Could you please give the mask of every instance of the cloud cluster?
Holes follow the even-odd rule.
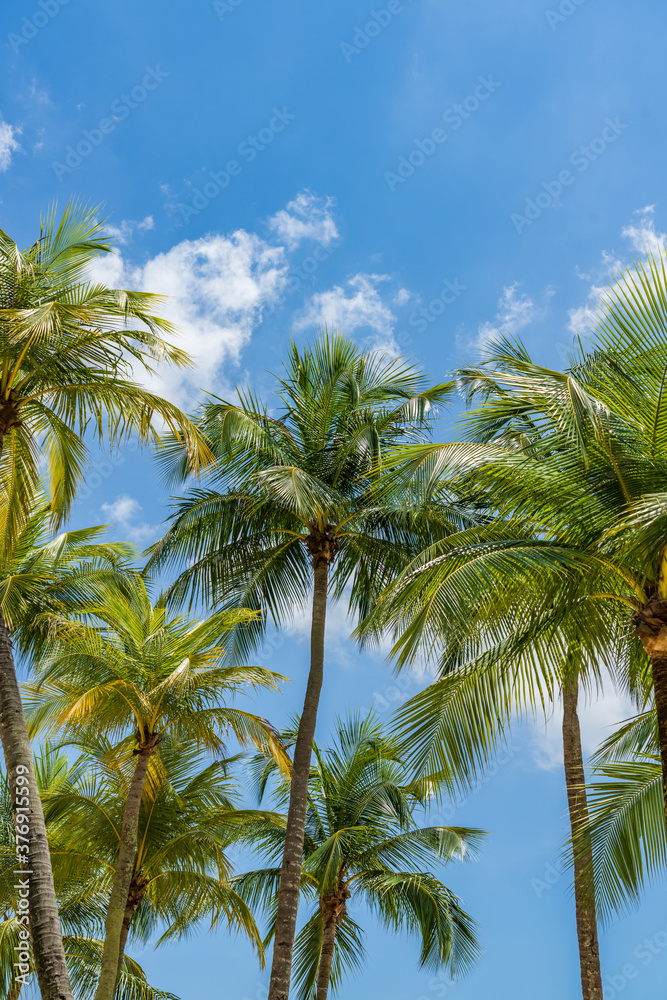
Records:
[[[231,233],[211,233],[195,239],[183,240],[139,265],[132,262],[127,247],[136,236],[154,227],[152,215],[140,220],[126,220],[108,229],[120,250],[96,258],[91,269],[91,278],[112,287],[141,288],[166,296],[160,313],[177,327],[181,335],[178,342],[193,359],[193,367],[185,370],[161,369],[158,377],[137,371],[136,375],[148,386],[188,410],[201,396],[202,389],[223,393],[230,391],[230,368],[237,367],[253,333],[265,314],[282,301],[293,265],[290,255],[305,240],[329,246],[339,235],[332,213],[333,201],[304,190],[267,221],[272,240],[241,229]],[[325,326],[345,330],[349,334],[366,330],[365,344],[392,354],[398,353],[393,337],[396,318],[390,305],[404,306],[411,296],[405,288],[396,288],[388,275],[360,272],[324,291],[310,296],[295,317],[293,329],[311,333]],[[386,296],[381,295],[380,287],[386,284]]]

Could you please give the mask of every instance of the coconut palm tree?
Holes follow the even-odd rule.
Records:
[[[215,606],[253,608],[265,613],[241,637],[243,650],[258,637],[268,618],[279,624],[312,599],[310,666],[294,757],[271,978],[268,1000],[287,1000],[299,893],[310,762],[323,677],[325,622],[328,601],[348,595],[351,613],[365,615],[379,591],[433,530],[446,531],[454,512],[442,508],[435,525],[417,504],[393,501],[391,477],[381,479],[375,471],[389,449],[420,439],[428,432],[432,409],[450,391],[447,385],[428,386],[420,371],[400,360],[389,360],[375,352],[363,352],[342,335],[324,333],[311,348],[291,347],[283,374],[276,379],[276,416],[250,393],[239,393],[239,403],[212,400],[204,405],[199,423],[216,456],[209,489],[191,490],[175,502],[171,528],[153,550],[152,566],[162,567],[187,560],[188,565],[169,592],[170,600],[201,597]],[[178,480],[187,468],[181,449],[173,447],[169,471]]]
[[[345,972],[359,967],[364,953],[362,929],[348,912],[348,902],[365,903],[389,931],[407,931],[417,937],[421,944],[420,967],[447,967],[453,974],[469,967],[477,955],[476,927],[459,900],[432,872],[450,861],[471,856],[483,835],[479,830],[439,826],[419,827],[415,815],[437,791],[435,784],[412,783],[394,742],[389,740],[373,715],[363,719],[352,717],[337,726],[335,745],[326,751],[314,746],[314,762],[311,768],[301,891],[313,910],[295,940],[295,984],[299,1000],[326,1000],[330,984],[337,992]],[[233,884],[254,904],[275,915],[280,872],[279,867],[269,867],[238,876]],[[284,849],[285,830],[273,824],[253,845],[271,862],[278,862]],[[275,766],[258,759],[254,764],[262,790]],[[277,791],[279,801],[288,802],[289,784],[283,781]],[[268,937],[276,931],[272,921]]]
[[[101,962],[102,944],[96,934],[104,926],[104,870],[95,864],[79,865],[73,880],[71,865],[63,865],[63,844],[54,844],[53,825],[47,818],[51,848],[54,854],[55,883],[60,915],[64,930],[63,939],[71,982],[80,1000],[92,1000]],[[21,915],[16,873],[16,843],[9,783],[4,772],[0,777],[0,912],[3,916],[0,920],[0,992],[10,1000],[18,1000],[24,986],[32,980],[35,970],[29,948],[22,956]],[[46,745],[35,759],[35,771],[41,795],[48,799],[60,796],[70,784],[72,771],[65,754]],[[126,957],[120,974],[117,994],[118,1000],[179,1000],[171,994],[155,989],[148,983],[141,967],[132,959]]]
[[[581,846],[575,858],[575,897],[584,1000],[602,998],[591,848],[585,849],[588,818],[577,704],[582,683],[598,683],[605,665],[630,683],[642,674],[641,657],[627,643],[627,581],[600,551],[614,516],[627,502],[601,411],[576,376],[592,364],[585,358],[576,372],[556,373],[535,365],[521,347],[501,341],[485,366],[458,372],[469,395],[482,394],[484,404],[467,416],[466,427],[473,441],[464,446],[436,446],[413,451],[412,475],[422,480],[422,489],[473,494],[483,514],[475,527],[434,543],[393,582],[366,625],[370,629],[388,625],[395,632],[398,663],[408,663],[419,653],[437,658],[443,679],[411,701],[399,715],[398,725],[419,766],[428,772],[448,765],[464,776],[474,774],[476,764],[486,764],[513,713],[534,710],[562,696],[564,760],[572,836]],[[607,428],[620,437],[623,421],[603,411]]]
[[[133,433],[143,441],[159,441],[154,424],[156,419],[181,437],[193,469],[209,459],[208,449],[194,426],[175,406],[134,382],[134,371],[151,372],[156,363],[188,364],[187,355],[164,339],[173,329],[153,312],[160,300],[148,293],[111,289],[89,280],[89,268],[95,257],[112,249],[94,212],[69,205],[59,221],[54,208],[40,227],[39,238],[24,252],[0,229],[0,514],[0,560],[7,562],[41,485],[41,460],[46,459],[51,504],[55,523],[67,516],[83,474],[87,452],[83,435],[90,432],[114,445]],[[19,767],[28,781],[31,932],[39,982],[44,1000],[71,1000],[44,827],[10,641],[4,619],[0,613],[0,732],[8,774],[15,776]]]
[[[228,848],[238,840],[251,840],[255,830],[284,825],[281,817],[269,812],[239,808],[240,792],[229,771],[235,760],[210,761],[195,744],[162,745],[160,749],[160,767],[144,788],[139,818],[137,851],[124,911],[119,960],[122,964],[129,932],[144,943],[158,930],[162,931],[156,946],[190,931],[206,921],[212,929],[221,921],[231,928],[248,935],[263,960],[262,942],[248,907],[231,887]],[[103,895],[110,888],[116,866],[129,777],[127,765],[118,760],[109,741],[100,738],[70,767],[61,782],[45,796],[45,809],[55,870],[60,881],[77,886],[95,884]]]
[[[48,735],[59,731],[67,741],[90,742],[101,735],[119,743],[116,751],[128,774],[115,872],[106,916],[104,950],[96,1000],[113,1000],[118,971],[124,917],[136,862],[141,805],[146,783],[154,785],[165,765],[160,744],[194,743],[203,751],[218,754],[223,750],[223,737],[230,732],[244,745],[260,746],[283,760],[283,752],[271,726],[257,716],[226,705],[231,696],[252,687],[276,687],[279,675],[258,667],[222,666],[224,638],[235,628],[253,619],[255,613],[241,610],[220,612],[203,621],[191,621],[186,616],[169,614],[161,601],[152,604],[144,579],[138,577],[107,587],[97,600],[80,609],[78,622],[64,617],[50,643],[50,652],[39,668],[37,682],[25,689],[32,729]]]

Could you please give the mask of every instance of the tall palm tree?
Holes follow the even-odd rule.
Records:
[[[276,416],[250,393],[239,393],[239,404],[215,400],[204,405],[199,423],[216,456],[209,489],[191,490],[174,504],[173,526],[154,548],[153,564],[160,567],[187,560],[189,565],[169,592],[172,600],[200,596],[217,606],[248,607],[265,612],[253,629],[240,634],[245,646],[260,633],[268,617],[278,624],[299,610],[312,594],[310,668],[295,747],[269,996],[269,1000],[287,1000],[300,885],[309,770],[324,666],[325,617],[329,598],[340,599],[349,587],[350,611],[365,616],[373,600],[409,556],[424,544],[430,518],[418,507],[393,500],[391,478],[381,479],[375,471],[389,449],[422,438],[428,432],[432,409],[449,391],[449,385],[427,386],[422,373],[400,360],[388,360],[376,352],[362,352],[345,336],[324,334],[311,348],[291,347],[282,376],[276,379]],[[178,479],[185,473],[185,460],[174,447],[169,471]],[[447,513],[441,511],[437,530],[446,530]]]
[[[96,935],[104,923],[104,871],[86,859],[86,866],[79,866],[74,880],[70,863],[63,865],[63,844],[54,843],[54,824],[47,819],[50,844],[54,856],[55,882],[60,917],[65,932],[63,938],[70,978],[80,1000],[92,1000],[101,961],[102,943]],[[19,897],[16,882],[16,845],[9,782],[5,773],[0,776],[0,911],[3,915],[0,921],[0,992],[10,1000],[18,1000],[23,988],[34,976],[34,965],[28,952],[28,961],[17,966],[17,955],[21,950]],[[46,745],[35,759],[35,771],[41,795],[48,799],[60,797],[70,785],[72,770],[65,754]],[[143,970],[134,960],[127,958],[120,972],[117,1000],[179,1000],[172,995],[153,988],[147,981]],[[70,846],[67,855],[68,862],[72,850]]]
[[[234,760],[210,761],[195,744],[160,744],[160,766],[144,788],[139,818],[137,851],[125,906],[119,958],[122,963],[129,934],[144,942],[160,928],[158,945],[192,930],[206,920],[212,929],[221,921],[248,936],[263,960],[263,945],[250,911],[229,883],[232,869],[227,849],[238,840],[250,840],[255,830],[283,824],[281,817],[264,811],[239,808],[240,792],[229,771]],[[116,866],[129,775],[126,764],[116,758],[108,740],[98,739],[68,770],[56,788],[51,789],[44,800],[55,870],[60,880],[77,885],[95,884],[103,895],[110,887]]]
[[[478,830],[439,826],[419,827],[415,814],[437,790],[434,784],[411,782],[395,743],[386,736],[377,720],[370,716],[364,719],[352,718],[338,725],[334,747],[322,751],[315,745],[310,777],[301,892],[315,906],[295,941],[295,983],[299,1000],[326,1000],[330,983],[337,992],[346,969],[359,967],[364,952],[362,930],[348,912],[348,900],[366,904],[389,931],[409,931],[421,941],[420,967],[447,967],[453,974],[467,969],[478,954],[475,926],[458,899],[432,872],[433,867],[472,855],[483,834]],[[269,867],[238,876],[233,884],[252,903],[275,915],[280,868]],[[274,824],[253,844],[270,861],[278,862],[283,852],[285,831]],[[258,761],[262,788],[276,766]],[[278,787],[278,799],[287,803],[290,785],[284,782]],[[272,922],[268,937],[276,930]]]
[[[106,916],[104,949],[96,1000],[113,1000],[119,966],[124,917],[136,862],[141,805],[146,783],[153,786],[164,766],[160,745],[193,742],[204,751],[221,753],[224,735],[230,731],[244,745],[261,746],[283,760],[283,752],[269,723],[254,715],[226,705],[231,695],[255,686],[275,688],[278,675],[262,668],[223,666],[224,649],[221,644],[232,629],[253,619],[254,613],[241,610],[220,612],[201,622],[169,614],[160,600],[153,606],[143,578],[136,578],[107,588],[97,601],[79,610],[79,622],[64,618],[51,642],[51,651],[39,668],[37,682],[26,690],[32,728],[48,735],[58,731],[71,741],[84,742],[103,735],[121,742],[116,750],[126,769],[127,781],[117,859]]]
[[[443,678],[408,704],[399,715],[399,726],[420,765],[427,770],[454,764],[458,774],[474,773],[475,762],[485,763],[514,711],[534,710],[562,694],[564,759],[572,835],[581,847],[575,858],[575,898],[584,999],[599,1000],[602,996],[591,848],[584,849],[588,819],[577,703],[582,680],[597,683],[606,664],[632,684],[641,674],[641,657],[627,643],[627,578],[601,551],[614,516],[626,507],[626,495],[618,469],[615,436],[624,439],[623,421],[595,402],[577,376],[593,364],[586,358],[575,372],[556,373],[535,365],[522,348],[502,341],[486,365],[458,373],[469,395],[483,394],[483,405],[466,418],[470,444],[414,450],[411,474],[422,480],[422,489],[464,492],[473,495],[483,515],[476,527],[437,542],[424,552],[390,587],[368,623],[371,628],[389,624],[397,638],[395,653],[403,664],[420,652],[437,657]]]
[[[181,437],[193,469],[209,459],[209,451],[196,429],[175,406],[136,384],[132,368],[151,372],[156,362],[185,365],[188,356],[163,338],[173,329],[153,312],[160,299],[146,293],[106,288],[89,280],[88,268],[95,257],[112,249],[94,212],[69,206],[59,221],[54,209],[41,226],[39,238],[24,252],[0,229],[0,517],[0,560],[7,562],[40,487],[40,461],[45,457],[54,522],[66,517],[82,478],[86,456],[84,433],[91,432],[115,445],[134,432],[142,441],[159,440],[154,424],[156,418]],[[31,935],[43,1000],[71,1000],[45,832],[10,641],[5,620],[0,613],[0,732],[8,774],[16,777],[19,766],[28,780]]]

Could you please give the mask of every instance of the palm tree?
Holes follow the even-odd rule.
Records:
[[[96,1000],[113,1000],[119,964],[123,924],[136,861],[142,799],[147,781],[153,786],[165,764],[158,747],[165,741],[172,744],[193,742],[204,751],[221,753],[224,733],[232,732],[242,745],[258,745],[282,759],[284,754],[269,723],[254,715],[226,705],[228,697],[250,687],[275,687],[279,675],[258,667],[222,666],[223,640],[232,629],[252,620],[254,613],[241,610],[220,612],[205,620],[192,622],[184,616],[170,616],[161,600],[153,606],[144,579],[136,577],[106,589],[98,600],[79,610],[79,622],[64,618],[51,642],[51,652],[39,669],[37,682],[26,691],[32,728],[46,733],[62,732],[65,738],[82,744],[102,735],[120,742],[116,750],[128,773],[116,867],[106,916],[104,950]]]
[[[0,517],[0,560],[7,563],[40,487],[40,460],[45,457],[54,522],[66,517],[82,477],[87,452],[82,436],[91,431],[115,445],[134,432],[142,441],[159,440],[153,423],[156,418],[181,437],[193,469],[209,459],[209,452],[196,429],[176,407],[133,382],[133,367],[150,372],[155,362],[185,365],[188,356],[164,339],[172,327],[153,313],[159,299],[146,293],[111,289],[89,281],[87,269],[94,257],[111,249],[94,212],[69,206],[58,222],[54,209],[41,226],[39,239],[24,252],[0,229]],[[0,613],[0,732],[8,774],[27,776],[30,806],[28,813],[31,923],[30,928],[39,982],[43,1000],[71,1000],[43,818],[33,771],[33,762],[6,623]]]
[[[274,415],[251,394],[239,393],[239,404],[213,400],[203,406],[200,425],[216,456],[209,489],[191,490],[175,504],[172,527],[154,548],[152,564],[161,567],[187,559],[188,566],[168,593],[172,600],[201,597],[217,606],[254,608],[264,613],[252,629],[240,634],[244,650],[260,633],[268,616],[277,624],[300,609],[312,594],[310,668],[295,747],[271,977],[268,1000],[287,1000],[300,884],[309,769],[324,667],[325,618],[329,596],[339,600],[348,590],[350,611],[364,616],[375,597],[410,555],[425,543],[428,514],[411,504],[393,502],[391,478],[380,479],[374,471],[390,449],[421,438],[428,431],[432,406],[445,398],[449,385],[427,386],[421,372],[399,360],[387,360],[375,352],[363,352],[342,335],[325,335],[303,352],[293,345],[276,388],[278,415]],[[187,471],[179,449],[172,449],[170,472],[178,479]],[[447,516],[441,512],[437,530],[446,530]]]
[[[239,809],[239,790],[230,775],[231,760],[209,761],[195,745],[161,745],[160,749],[160,766],[144,789],[140,811],[137,850],[124,913],[119,959],[122,963],[129,932],[144,942],[159,929],[163,930],[157,945],[190,931],[206,919],[213,928],[222,918],[230,927],[247,934],[263,959],[262,942],[249,909],[230,885],[231,863],[226,853],[230,845],[241,839],[250,840],[255,829],[283,823],[280,817],[264,811]],[[128,780],[127,766],[117,759],[108,740],[99,739],[69,768],[60,783],[46,795],[45,809],[55,870],[61,880],[76,886],[94,884],[102,894],[110,888],[117,861]]]
[[[53,824],[47,819],[51,848],[54,854],[55,883],[60,916],[65,931],[63,939],[70,977],[79,1000],[92,1000],[102,955],[102,943],[95,934],[104,924],[104,872],[90,864],[76,871],[78,878],[72,879],[71,866],[63,865],[63,845],[54,845]],[[16,884],[16,843],[9,783],[4,772],[0,777],[0,911],[3,915],[0,921],[0,992],[10,1000],[17,1000],[23,987],[34,975],[34,966],[29,953],[26,962],[17,967],[17,955],[21,949],[19,901]],[[35,759],[35,770],[40,794],[48,799],[62,795],[70,783],[72,770],[64,754],[46,745]],[[148,983],[141,967],[133,959],[125,958],[119,979],[117,1000],[179,1000],[172,995],[155,989]]]
[[[485,365],[458,373],[469,395],[483,394],[483,405],[468,416],[466,426],[474,441],[462,446],[444,445],[413,450],[412,474],[426,491],[457,491],[474,498],[482,514],[477,526],[436,542],[408,567],[390,587],[366,625],[367,629],[392,628],[397,640],[394,652],[402,665],[420,653],[437,659],[443,679],[408,703],[399,714],[398,727],[422,772],[452,766],[460,776],[473,775],[477,764],[486,764],[514,712],[533,711],[562,694],[564,760],[572,836],[581,847],[575,858],[575,898],[584,999],[602,998],[591,846],[586,847],[588,812],[577,705],[582,682],[598,683],[604,665],[631,679],[642,675],[636,649],[627,649],[626,579],[599,552],[614,513],[626,505],[614,448],[602,433],[603,422],[622,438],[621,421],[593,401],[573,373],[555,373],[535,365],[522,348],[502,341]]]
[[[363,931],[347,911],[348,900],[365,904],[390,931],[410,931],[421,941],[420,967],[448,967],[453,974],[469,967],[477,955],[475,924],[462,908],[459,899],[432,874],[432,867],[472,855],[483,834],[478,830],[438,826],[418,827],[414,814],[437,790],[435,783],[411,783],[395,743],[387,738],[377,720],[370,716],[364,719],[352,718],[338,726],[335,747],[322,752],[315,744],[310,778],[301,892],[315,906],[295,940],[295,975],[298,1000],[326,1000],[330,983],[337,992],[345,970],[359,967],[363,953]],[[233,883],[254,906],[260,904],[270,913],[275,913],[281,868],[269,867],[238,876]],[[273,825],[253,843],[271,861],[278,862],[284,850],[285,830]],[[256,761],[262,791],[275,766]],[[290,785],[283,781],[278,789],[278,800],[287,803]],[[273,922],[268,937],[276,932]]]

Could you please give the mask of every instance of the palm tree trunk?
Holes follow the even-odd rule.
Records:
[[[100,975],[94,1000],[114,1000],[123,926],[129,891],[133,876],[136,855],[141,802],[151,756],[158,740],[154,736],[138,750],[135,770],[125,803],[120,839],[119,852],[105,923],[105,936]]]
[[[114,994],[115,995],[121,975],[127,939],[131,922],[133,916],[134,910],[127,906],[125,910],[121,932],[119,947],[119,953]]]
[[[585,783],[585,777],[578,712],[578,682],[576,678],[563,685],[563,730],[564,764],[572,839],[574,846],[574,885],[583,1000],[603,1000],[595,900],[592,866],[592,852],[590,839],[585,833],[588,821],[588,810]]]
[[[278,904],[272,966],[268,1000],[288,1000],[293,949],[299,900],[310,766],[320,694],[323,679],[325,626],[328,580],[328,559],[320,558],[315,563],[312,611],[310,667],[305,698],[295,746]]]
[[[331,912],[326,912],[327,907],[322,907],[324,920],[323,925],[322,948],[319,962],[316,995],[316,1000],[327,1000],[328,991],[331,974],[337,928],[337,917],[335,909]]]
[[[13,810],[16,818],[17,798],[27,810],[19,815],[27,819],[18,821],[29,828],[27,862],[17,879],[27,884],[29,905],[29,922],[34,962],[42,1000],[73,1000],[63,945],[44,816],[35,778],[33,754],[25,720],[11,643],[2,613],[0,611],[0,732],[10,784]],[[27,777],[27,786],[16,786],[17,775]]]
[[[127,940],[132,920],[149,882],[140,875],[134,875],[132,880],[128,895],[124,913],[120,939],[118,965],[116,979],[116,989],[117,989],[122,969]]]

